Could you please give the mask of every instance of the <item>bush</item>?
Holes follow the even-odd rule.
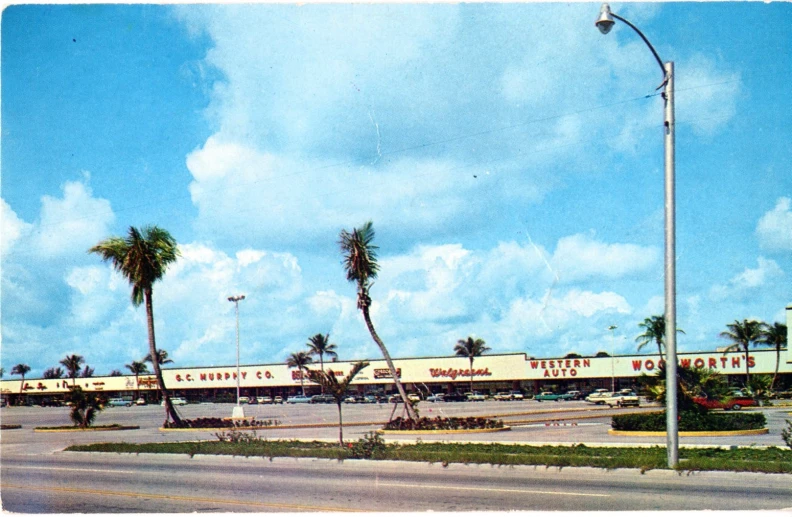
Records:
[[[787,428],[783,430],[781,434],[782,438],[788,447],[792,448],[792,421],[786,420],[785,421],[787,424]]]
[[[438,417],[432,418],[422,417],[414,420],[397,417],[386,424],[383,429],[388,430],[460,430],[491,429],[502,428],[504,423],[500,420],[495,420],[478,417],[466,417],[462,418],[454,417],[447,418],[443,417]]]
[[[726,431],[760,429],[766,425],[765,416],[761,413],[702,413],[693,411],[679,413],[678,431]],[[639,414],[627,414],[614,416],[612,420],[612,428],[616,430],[633,431],[652,431],[661,432],[666,431],[666,412],[661,413]]]
[[[171,422],[167,422],[165,425],[166,428],[192,428],[196,429],[209,428],[225,428],[254,427],[270,427],[279,425],[281,423],[276,420],[261,421],[254,418],[239,420],[226,419],[215,417],[201,417],[194,419],[183,419],[180,427]]]
[[[351,458],[360,459],[380,459],[384,457],[386,452],[387,447],[381,436],[375,432],[365,433],[364,437],[360,439],[355,443],[350,445],[349,453]]]

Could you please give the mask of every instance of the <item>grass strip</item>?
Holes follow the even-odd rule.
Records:
[[[366,459],[398,460],[448,464],[528,465],[554,467],[636,468],[644,471],[654,469],[667,469],[666,448],[661,446],[645,448],[591,447],[583,445],[561,446],[539,446],[504,444],[419,443],[413,444],[388,444],[374,450]],[[356,458],[352,444],[343,448],[336,444],[316,441],[272,441],[258,439],[242,443],[215,441],[169,443],[103,443],[69,446],[66,451],[125,453],[162,453],[247,456],[245,457],[308,457],[344,460]],[[680,449],[680,471],[708,471],[715,470],[741,472],[792,473],[792,450],[771,447],[766,449],[735,449],[713,448]]]

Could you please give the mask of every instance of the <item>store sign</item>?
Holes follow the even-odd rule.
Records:
[[[178,382],[193,382],[198,381],[202,382],[213,381],[217,382],[237,379],[237,375],[236,371],[224,371],[220,372],[202,372],[182,374],[176,374],[174,379]],[[260,380],[265,379],[273,379],[273,374],[268,370],[257,370],[254,374],[255,378]],[[249,372],[241,369],[240,374],[241,379],[246,379]]]
[[[708,357],[680,358],[679,365],[683,367],[709,368],[714,370],[723,369],[740,369],[744,367],[744,354],[739,356],[723,357]],[[632,362],[633,371],[653,371],[657,368],[661,368],[665,361],[661,360],[656,362],[652,359],[634,359]],[[749,369],[755,367],[755,360],[754,356],[749,356],[747,361]]]
[[[385,368],[381,369],[374,369],[374,379],[388,379],[392,378],[392,376],[389,368]],[[397,377],[401,378],[401,368],[397,368],[396,373]]]
[[[546,378],[569,377],[576,377],[581,369],[587,369],[591,367],[591,363],[590,359],[560,359],[556,360],[530,360],[529,364],[532,370],[543,370],[542,377]]]
[[[451,368],[447,369],[431,368],[429,370],[431,377],[435,378],[440,377],[446,377],[454,380],[458,377],[468,378],[472,377],[487,377],[492,375],[489,368],[479,369],[474,369],[471,374],[471,369],[461,369]]]

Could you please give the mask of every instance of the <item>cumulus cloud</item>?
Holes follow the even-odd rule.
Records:
[[[761,247],[769,250],[788,251],[792,250],[792,200],[788,197],[782,197],[777,200],[775,207],[770,211],[764,214],[759,221],[757,226],[756,231]]]
[[[631,244],[608,244],[594,240],[591,235],[577,234],[559,239],[551,261],[552,266],[556,271],[560,281],[567,283],[574,282],[593,277],[616,278],[638,273],[646,272],[657,264],[660,254],[658,249],[654,247],[643,247]]]
[[[33,226],[20,219],[17,215],[11,208],[5,200],[0,198],[0,252],[6,254],[12,250],[14,246],[24,234],[28,233]]]
[[[731,278],[726,285],[714,285],[710,290],[710,297],[717,301],[729,298],[742,298],[755,291],[759,288],[767,285],[784,275],[784,272],[774,260],[760,257],[757,260],[759,265],[755,268],[746,268],[740,273]]]

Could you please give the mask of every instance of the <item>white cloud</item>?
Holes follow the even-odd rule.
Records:
[[[774,260],[758,257],[758,267],[754,269],[746,268],[740,273],[731,278],[727,285],[714,285],[710,290],[710,295],[711,299],[718,301],[733,297],[740,298],[745,296],[759,288],[765,286],[784,275],[783,271]]]
[[[777,201],[774,209],[764,214],[759,221],[756,229],[756,233],[759,239],[760,246],[765,249],[771,250],[792,251],[792,200],[788,197],[781,197]]]
[[[595,277],[618,278],[647,271],[656,265],[659,259],[659,250],[654,247],[643,247],[631,244],[607,244],[593,239],[590,235],[578,234],[559,239],[551,261],[552,266],[561,281],[567,283],[573,282]]]
[[[680,62],[675,69],[677,80],[675,91],[677,105],[675,111],[677,115],[677,123],[690,125],[698,134],[712,135],[727,124],[737,113],[737,101],[741,92],[741,78],[739,73],[728,71],[719,67],[708,55],[696,54]]]
[[[0,199],[0,250],[4,255],[10,252],[23,235],[28,233],[32,227],[32,225],[21,220],[4,199]]]

